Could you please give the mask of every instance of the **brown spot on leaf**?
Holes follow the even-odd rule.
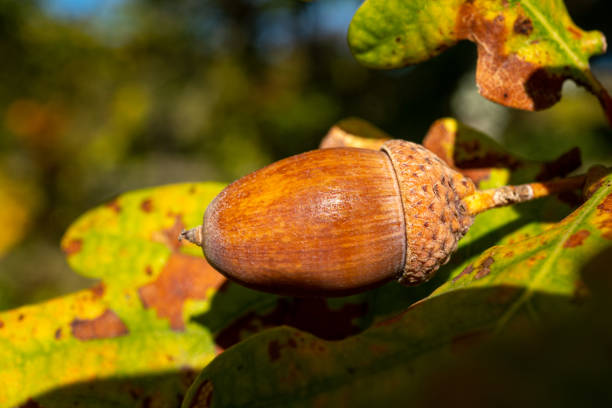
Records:
[[[480,279],[486,276],[490,273],[490,269],[491,265],[496,261],[493,257],[489,256],[482,262],[478,271],[475,275],[475,280]]]
[[[208,290],[212,288],[217,288],[225,282],[225,278],[208,264],[204,258],[177,253],[173,253],[155,281],[139,288],[140,298],[145,308],[154,308],[159,317],[168,319],[173,330],[182,330],[186,327],[182,316],[184,302],[188,299],[204,299]]]
[[[145,268],[145,274],[148,276],[152,276],[153,274],[153,270],[151,266],[152,265],[147,265]]]
[[[602,203],[598,205],[597,209],[602,213],[606,213],[607,216],[612,216],[612,194],[609,194],[602,202]]]
[[[268,349],[268,353],[271,363],[277,360],[280,358],[281,350],[287,348],[295,349],[299,346],[294,338],[290,337],[285,344],[282,343],[277,340],[273,340],[269,342]],[[324,348],[320,346],[317,348],[317,344],[313,343],[311,345],[312,349],[320,352],[324,351]]]
[[[547,254],[545,253],[542,253],[531,256],[527,261],[527,266],[530,268],[534,266],[538,261],[544,260],[547,256]]]
[[[514,252],[513,251],[509,251],[503,255],[505,256],[503,257],[508,258],[512,258],[514,256]]]
[[[82,239],[74,239],[69,242],[63,246],[63,250],[66,255],[69,256],[73,255],[81,251],[83,244],[83,243]]]
[[[498,18],[491,20],[487,19],[479,4],[465,2],[460,8],[457,18],[455,28],[458,39],[469,39],[477,44],[478,54],[476,78],[481,94],[492,101],[515,108],[530,110],[537,110],[549,107],[559,101],[564,76],[555,74],[538,65],[523,60],[516,53],[507,54],[505,50],[506,41],[509,33],[503,21]],[[522,21],[518,26],[519,30],[528,31],[529,27]]]
[[[533,30],[533,23],[528,17],[520,15],[515,21],[513,28],[514,32],[521,35],[530,35]]]
[[[566,28],[569,33],[574,37],[574,39],[578,40],[582,37],[582,33],[574,27],[572,26],[567,26]]]
[[[470,264],[458,275],[453,279],[453,282],[455,282],[461,278],[461,277],[469,275],[473,272],[474,268],[472,264]]]
[[[567,77],[567,74],[557,74],[547,71],[546,68],[541,67],[521,61],[516,55],[512,58],[517,61],[517,65],[521,66],[520,70],[525,73],[524,86],[520,96],[526,95],[527,100],[516,103],[513,107],[530,110],[540,110],[548,108],[558,102],[561,98],[561,91],[563,83]]]
[[[4,322],[0,320],[0,329],[4,327]]]
[[[597,227],[601,232],[603,237],[607,239],[612,239],[612,194],[609,194],[597,207],[597,222],[596,220]]]
[[[152,199],[148,198],[144,200],[141,203],[140,207],[144,212],[149,213],[153,210],[153,206]]]
[[[571,235],[564,244],[563,247],[566,248],[573,248],[582,245],[584,241],[590,234],[591,233],[587,230],[583,229]]]
[[[152,238],[165,244],[169,248],[174,251],[178,250],[178,249],[182,244],[178,239],[179,234],[185,229],[185,226],[181,219],[181,215],[175,214],[175,221],[173,225],[166,229],[161,231]]]
[[[93,299],[97,299],[101,298],[104,294],[105,290],[105,286],[104,283],[100,282],[91,288],[90,291],[92,292],[93,298]]]
[[[62,334],[62,330],[61,328],[57,328],[54,334],[54,338],[57,340],[61,339]]]
[[[105,206],[113,210],[114,212],[119,213],[121,212],[121,207],[118,203],[118,199],[115,199],[105,204]]]
[[[80,340],[88,340],[110,338],[118,337],[128,334],[128,328],[114,311],[106,309],[103,314],[93,319],[74,319],[71,323],[71,327],[73,336]]]
[[[354,320],[364,316],[367,311],[367,305],[363,303],[353,304],[346,304],[339,308],[331,309],[324,298],[280,298],[275,308],[267,314],[259,315],[254,312],[250,312],[222,330],[216,337],[215,342],[222,347],[227,348],[243,340],[246,335],[250,335],[271,327],[286,325],[311,333],[321,338],[329,340],[339,340],[359,332],[361,328],[354,324]]]
[[[192,408],[208,408],[212,405],[213,389],[213,383],[209,380],[204,380],[199,386],[193,398],[189,407]]]

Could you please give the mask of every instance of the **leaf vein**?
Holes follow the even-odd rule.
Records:
[[[567,239],[576,232],[586,217],[590,215],[593,210],[608,191],[602,187],[599,192],[592,197],[585,205],[584,209],[578,214],[574,220],[570,222],[566,232],[558,237],[551,253],[547,258],[538,272],[535,277],[525,289],[521,296],[516,301],[511,304],[507,310],[498,321],[495,333],[499,333],[522,305],[529,301],[542,281],[549,273],[553,265],[559,256]]]
[[[558,31],[553,28],[539,10],[532,4],[531,0],[523,0],[522,3],[528,10],[540,23],[553,39],[559,44],[561,48],[567,55],[577,67],[584,71],[584,70],[588,69],[588,64],[584,64],[579,56],[574,52],[566,41],[562,37]]]

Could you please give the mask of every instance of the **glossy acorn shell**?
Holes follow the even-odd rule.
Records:
[[[249,287],[279,294],[337,296],[359,292],[401,276],[405,264],[406,238],[403,207],[399,187],[390,158],[386,152],[354,148],[334,148],[308,152],[279,161],[242,178],[228,186],[209,206],[205,212],[203,226],[203,251],[210,264],[229,278]]]

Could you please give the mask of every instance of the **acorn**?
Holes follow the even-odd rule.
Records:
[[[546,183],[535,183],[478,192],[472,180],[450,167],[433,153],[418,144],[400,140],[387,140],[380,143],[380,150],[342,147],[315,150],[281,160],[235,181],[220,193],[206,209],[202,225],[181,233],[180,237],[201,246],[208,262],[217,270],[230,279],[248,287],[272,293],[302,296],[341,296],[360,292],[393,280],[409,286],[418,285],[430,279],[438,268],[448,261],[458,242],[467,232],[476,214],[486,209],[529,200],[556,192],[580,188],[584,183],[584,175]]]

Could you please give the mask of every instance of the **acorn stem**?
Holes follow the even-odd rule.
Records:
[[[537,182],[513,186],[504,186],[499,188],[477,191],[463,199],[466,204],[469,213],[475,215],[492,208],[530,201],[539,198],[554,194],[582,189],[586,180],[586,175],[579,175],[566,178],[558,179],[542,182]]]
[[[178,239],[181,242],[183,238],[190,242],[201,247],[202,247],[203,243],[204,233],[202,224],[199,226],[195,227],[188,230],[184,230],[179,234]]]

